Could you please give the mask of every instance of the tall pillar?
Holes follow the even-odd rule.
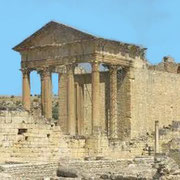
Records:
[[[101,129],[101,124],[99,115],[100,113],[100,106],[99,108],[100,104],[99,100],[100,92],[100,78],[99,67],[99,63],[97,62],[93,62],[92,65],[92,134],[94,135],[99,133]]]
[[[23,106],[25,110],[30,111],[31,102],[30,97],[30,71],[27,69],[23,69],[21,70],[23,75],[22,90],[22,100]]]
[[[39,71],[41,82],[41,111],[43,116],[44,114],[45,108],[44,110],[45,106],[45,101],[44,103],[45,99],[45,85],[44,81],[45,83],[44,79],[44,75],[43,71]]]
[[[68,131],[68,126],[67,128],[68,122],[67,124],[68,120],[68,116],[67,103],[67,74],[65,73],[59,73],[58,84],[58,113],[59,116],[58,125],[60,125],[61,128],[64,133],[66,134],[70,133]]]
[[[77,122],[76,120],[77,124],[77,131],[78,135],[84,135],[84,124],[83,109],[84,109],[83,104],[83,98],[84,100],[83,93],[83,85],[79,83],[75,83],[76,87],[75,85],[76,89],[76,116]]]
[[[109,69],[110,77],[110,134],[111,138],[116,138],[118,137],[117,130],[117,66],[110,66],[110,71]]]
[[[159,153],[159,121],[155,121],[155,154]]]
[[[81,83],[79,87],[80,95],[80,133],[79,131],[80,135],[84,135],[84,85],[82,84]]]
[[[81,116],[80,109],[81,109],[80,106],[81,105],[80,102],[80,93],[79,89],[80,91],[79,84],[77,81],[75,84],[75,106],[76,110],[75,108],[76,114],[75,112],[76,116],[76,131],[79,136],[80,134],[80,128],[81,130],[80,123],[81,119],[80,114]]]
[[[44,115],[47,119],[51,119],[52,117],[52,87],[51,72],[49,68],[45,68],[43,71],[44,81]]]
[[[74,76],[74,66],[75,68],[74,64],[69,64],[71,65],[67,65],[67,90],[68,92],[67,97],[67,101],[68,117],[68,133],[71,135],[75,135],[76,133],[76,123],[75,106],[75,93]]]

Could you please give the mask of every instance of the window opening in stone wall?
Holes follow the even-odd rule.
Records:
[[[28,136],[26,136],[25,138],[26,142],[28,140]]]
[[[27,132],[27,129],[18,129],[18,135],[21,135]]]

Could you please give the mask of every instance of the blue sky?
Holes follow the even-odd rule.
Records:
[[[148,48],[146,58],[152,63],[156,63],[160,62],[163,56],[170,55],[175,58],[176,61],[180,63],[180,11],[180,0],[0,0],[0,69],[0,95],[21,95],[21,72],[19,71],[20,67],[20,55],[12,50],[13,47],[27,37],[51,20],[54,20],[66,24],[95,35],[121,41],[141,45]],[[40,84],[38,75],[32,72],[31,79],[32,94],[40,92]],[[53,75],[54,92],[57,92],[57,76]]]

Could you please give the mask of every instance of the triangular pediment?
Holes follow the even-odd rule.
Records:
[[[14,50],[18,51],[22,51],[28,49],[32,47],[49,45],[53,44],[57,44],[70,43],[75,42],[81,40],[86,40],[97,38],[94,36],[83,32],[68,26],[52,21],[51,21],[29,37],[19,44],[13,48]]]

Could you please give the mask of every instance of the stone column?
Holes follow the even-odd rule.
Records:
[[[74,64],[69,64],[71,65],[67,65],[67,92],[68,90],[67,97],[67,101],[68,117],[68,123],[67,121],[68,127],[68,133],[71,135],[75,135],[76,133],[76,123],[75,106],[75,93],[74,76],[74,68],[75,68]]]
[[[84,100],[83,93],[83,85],[77,82],[76,84],[75,82],[76,88],[76,110],[77,128],[76,127],[78,135],[83,135],[84,133],[84,126],[83,111],[84,107],[83,106],[83,98]]]
[[[25,110],[30,111],[31,104],[30,95],[30,71],[27,69],[23,69],[21,70],[23,75],[22,90],[22,100],[23,106]]]
[[[75,112],[76,116],[76,131],[79,136],[80,134],[80,128],[81,130],[80,123],[81,119],[80,114],[81,116],[80,109],[81,109],[80,106],[80,93],[79,89],[80,91],[79,84],[77,81],[75,84],[75,104],[76,110],[75,108],[76,114]]]
[[[44,81],[45,83],[44,79],[44,75],[43,71],[39,71],[41,82],[41,107],[42,115],[44,115],[45,111],[44,107],[45,109],[45,85]]]
[[[64,133],[66,134],[70,133],[68,131],[68,126],[67,128],[68,122],[67,124],[68,120],[68,116],[67,103],[67,76],[66,72],[62,72],[64,73],[59,73],[58,88],[58,97],[59,95],[58,100],[59,98],[58,103],[59,101],[58,106],[59,106],[58,109],[59,109],[58,112],[59,116],[58,125],[60,125],[61,128]]]
[[[99,108],[100,104],[99,100],[100,92],[99,94],[100,90],[100,78],[99,67],[99,63],[97,62],[93,62],[92,65],[92,133],[93,135],[98,134],[101,130],[101,124],[99,115],[100,113],[100,106]]]
[[[159,121],[155,121],[155,154],[159,153]]]
[[[49,68],[45,68],[43,71],[44,81],[44,115],[47,119],[51,119],[52,117],[52,87],[51,72]]]
[[[110,134],[111,138],[116,138],[118,137],[117,132],[117,66],[110,66],[109,72],[110,76]]]
[[[80,133],[79,131],[80,135],[84,135],[84,85],[82,84],[81,83],[79,87],[80,93]]]

